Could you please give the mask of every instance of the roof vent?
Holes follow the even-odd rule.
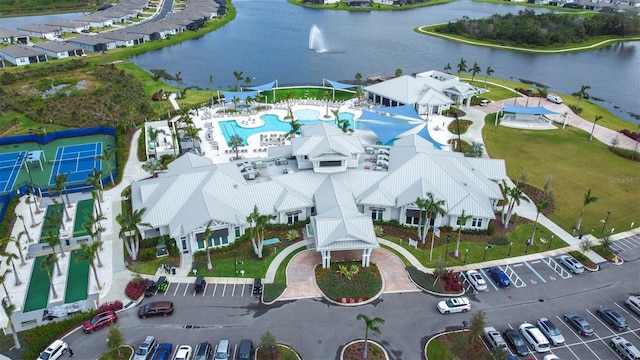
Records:
[[[239,188],[238,184],[234,184],[233,187],[234,189],[238,189]]]
[[[467,183],[463,183],[463,186],[467,186]]]

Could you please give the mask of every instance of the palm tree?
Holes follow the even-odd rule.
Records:
[[[337,122],[338,127],[342,130],[343,133],[352,132],[354,130],[349,127],[350,125],[349,120],[345,119],[339,119]]]
[[[119,234],[120,239],[124,242],[125,247],[129,255],[133,259],[137,259],[137,251],[134,247],[135,243],[134,239],[130,236],[131,232],[131,218],[128,213],[124,212],[116,215],[115,219],[120,227]]]
[[[236,88],[239,93],[240,90],[240,85],[239,85],[241,80],[243,80],[243,72],[241,71],[233,71],[233,74],[235,78],[237,83],[237,87]]]
[[[211,100],[211,108],[213,108],[213,103],[214,99],[213,94],[213,84],[214,78],[212,74],[210,74],[209,78],[210,86],[210,90],[211,96],[210,94]]]
[[[396,68],[394,75],[395,77],[399,77],[403,75],[403,73],[402,69],[398,68],[397,70]]]
[[[180,85],[182,82],[181,72],[179,70],[174,76],[174,80],[177,84],[178,90],[180,93]]]
[[[214,231],[210,228],[213,224],[213,220],[209,220],[205,227],[205,230],[203,235],[206,252],[207,260],[207,268],[208,270],[212,270],[213,268],[210,255],[210,251],[209,240],[213,232]]]
[[[473,218],[473,216],[469,214],[465,214],[465,213],[464,209],[461,214],[458,218],[458,234],[455,252],[454,253],[454,257],[457,258],[459,257],[459,245],[460,245],[462,226],[466,225],[467,221]]]
[[[582,99],[585,98],[589,98],[589,94],[587,92],[591,87],[587,85],[582,85],[579,91],[571,95],[579,97],[576,105],[576,110],[579,109],[579,105]]]
[[[248,108],[252,103],[253,103],[257,100],[255,99],[254,98],[250,96],[246,96],[246,99],[245,97],[244,101]]]
[[[85,215],[88,220],[82,224],[83,227],[90,237],[92,241],[91,244],[97,244],[97,248],[100,249],[102,248],[101,234],[103,230],[99,222],[107,218],[103,216],[99,216],[95,217],[90,212],[85,212]],[[98,261],[98,267],[102,267],[101,259],[96,251],[96,257]]]
[[[427,209],[427,204],[425,199],[417,198],[415,202],[416,208],[417,206],[419,210],[418,231],[418,239],[422,241],[424,245],[424,238],[422,235],[422,231],[423,211]]]
[[[229,145],[235,153],[236,154],[235,159],[240,159],[239,154],[239,147],[243,145],[244,143],[244,139],[238,135],[236,134],[237,135],[232,135],[230,138]]]
[[[460,74],[467,71],[467,67],[466,60],[463,58],[462,57],[458,65],[457,66],[458,73],[458,77],[460,77]]]
[[[241,100],[238,98],[234,96],[231,100],[231,101],[234,106],[234,110],[238,111],[237,110],[237,107]]]
[[[98,191],[100,201],[104,201],[103,198],[102,172],[96,168],[94,168],[92,173],[88,174],[85,182],[90,185],[93,186],[94,190]]]
[[[141,166],[144,171],[148,172],[152,175],[153,175],[157,172],[162,170],[163,166],[161,162],[157,159],[153,158],[149,159]]]
[[[15,266],[15,260],[19,258],[16,254],[8,252],[2,252],[4,253],[0,253],[0,255],[6,258],[6,263],[12,265],[13,271],[15,278],[15,286],[17,286],[21,285],[21,282],[19,278],[18,273]]]
[[[23,232],[27,235],[28,241],[29,243],[33,242],[33,240],[30,235],[27,228],[26,223],[24,219],[24,216],[20,214],[16,215],[16,217],[22,221],[24,231]]]
[[[65,174],[58,174],[54,176],[54,190],[59,193],[61,202],[64,207],[65,203],[63,196],[65,196],[67,205],[65,207],[72,207],[70,202],[68,193],[66,190],[66,183],[70,174],[70,170]],[[68,222],[70,218],[67,211],[65,209],[65,214]]]
[[[301,126],[297,120],[294,119],[290,121],[290,125],[291,129],[290,130],[287,134],[287,138],[293,138],[300,130]]]
[[[11,273],[11,270],[7,269],[6,268],[5,272],[0,275],[0,285],[1,283],[3,287],[7,298],[9,303],[11,304],[12,303],[10,295],[6,287],[6,282],[8,279],[8,274]]]
[[[252,81],[252,77],[245,77],[244,80],[245,84],[245,88],[248,88],[250,85]]]
[[[152,225],[142,221],[147,208],[142,208],[135,210],[131,213],[130,219],[130,223],[135,235],[135,243],[136,255],[139,248],[139,243],[142,238],[142,234],[139,227],[147,227],[151,229]]]
[[[257,254],[258,258],[261,259],[263,255],[264,237],[264,233],[265,225],[269,223],[272,220],[276,218],[276,216],[265,214],[259,214],[256,220],[256,230],[258,235],[257,242],[258,253]]]
[[[425,222],[425,231],[423,235],[425,237],[432,217],[433,215],[434,220],[439,215],[443,215],[447,213],[444,208],[445,204],[445,200],[438,200],[434,198],[432,193],[430,191],[427,195],[427,222]],[[434,229],[432,232],[431,246],[430,253],[430,261],[432,261],[432,257],[433,249],[435,241],[435,221],[434,224]]]
[[[50,233],[46,238],[45,241],[51,248],[52,254],[54,255],[56,268],[57,268],[57,276],[61,276],[62,275],[57,255],[55,248],[55,246],[61,243],[59,236],[55,234]]]
[[[246,219],[246,220],[249,225],[249,230],[250,236],[255,254],[258,254],[258,247],[256,241],[258,230],[256,226],[256,224],[257,220],[260,215],[257,205],[254,205],[254,209],[253,210]]]
[[[584,193],[583,202],[583,207],[582,207],[579,219],[575,228],[575,230],[579,232],[580,231],[584,213],[586,208],[589,204],[594,203],[598,201],[598,197],[593,196],[591,192],[591,191],[590,187],[587,192]]]
[[[98,193],[98,191],[94,190],[92,190],[92,199],[94,203],[94,204],[98,205],[96,207],[97,214],[100,216],[104,215],[103,214],[103,212],[101,204]]]
[[[471,84],[473,85],[474,80],[475,76],[476,75],[481,72],[481,69],[477,62],[474,62],[473,66],[471,67],[470,71],[472,74]]]
[[[362,79],[363,77],[360,73],[356,73],[354,77],[354,79],[356,82],[356,84],[361,84]]]
[[[538,223],[539,215],[551,205],[551,200],[550,196],[546,195],[534,205],[536,205],[536,211],[537,211],[533,229],[529,244],[532,246],[535,242],[535,235],[537,228]]]
[[[524,192],[524,183],[518,183],[515,187],[511,188],[509,194],[510,200],[506,218],[505,219],[504,227],[507,228],[511,218],[515,206],[519,206],[522,199],[523,200],[529,203],[529,200]]]
[[[53,281],[52,275],[50,269],[53,264],[57,264],[57,258],[54,253],[52,253],[47,255],[44,259],[41,264],[41,269],[45,270],[49,279],[50,287],[53,293],[53,298],[56,299],[58,298],[58,295],[54,286]],[[61,274],[57,275],[60,276]]]
[[[101,244],[95,241],[90,244],[84,243],[80,244],[82,252],[78,255],[77,262],[80,262],[86,260],[88,261],[91,267],[94,274],[94,279],[96,282],[98,291],[102,290],[95,265],[95,259],[98,258],[99,260],[98,253]],[[102,265],[99,261],[99,267],[102,267]]]
[[[325,102],[325,113],[324,118],[330,118],[329,113],[329,105],[330,93],[328,90],[324,90],[322,94],[322,100],[326,101]]]
[[[8,320],[8,322],[10,326],[13,338],[15,348],[20,350],[21,346],[21,345],[18,338],[14,323],[12,319],[12,315],[15,310],[15,305],[10,303],[9,301],[8,305],[3,299],[2,303],[2,307],[3,307]]]
[[[103,151],[101,155],[96,155],[96,160],[104,161],[106,165],[108,173],[109,173],[110,179],[112,185],[115,185],[115,183],[112,170],[111,158],[115,155],[117,149],[113,148],[109,148],[111,149],[103,149]]]
[[[487,80],[488,76],[491,76],[494,72],[494,71],[489,65],[485,71],[484,87],[486,90],[487,86]]]
[[[381,333],[380,327],[379,329],[378,324],[384,324],[385,320],[379,317],[371,318],[363,314],[358,314],[356,318],[365,322],[366,329],[365,330],[365,344],[363,352],[363,359],[368,359],[368,347],[369,331],[373,331],[379,334]]]
[[[1,239],[0,240],[0,247],[6,247],[10,243],[14,243],[18,251],[19,257],[21,261],[20,266],[24,266],[26,264],[22,251],[21,247],[20,240],[24,232],[20,232],[17,238],[13,237],[8,237]]]
[[[593,134],[595,129],[596,123],[602,119],[603,119],[603,116],[599,115],[595,115],[593,126],[591,131],[589,141],[592,141],[593,137]]]
[[[444,72],[449,73],[452,69],[451,64],[449,63],[447,63],[444,68],[444,70],[443,68]]]
[[[201,142],[201,137],[200,139],[199,132],[203,129],[190,125],[184,129],[184,132],[185,138],[190,139],[193,141],[197,141]]]
[[[465,154],[466,155],[472,157],[481,157],[484,153],[483,143],[473,141]]]
[[[507,210],[509,203],[509,194],[511,190],[511,187],[507,184],[505,180],[502,180],[499,186],[503,197],[502,202],[501,219],[501,223],[504,224],[505,223]]]

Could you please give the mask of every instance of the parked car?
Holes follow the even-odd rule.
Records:
[[[64,341],[60,340],[56,340],[48,346],[43,352],[41,352],[37,360],[54,360],[58,359],[64,355],[68,348],[68,345]]]
[[[576,274],[580,274],[584,272],[584,266],[580,262],[570,255],[562,255],[557,258],[558,261],[573,273]]]
[[[261,295],[262,293],[263,286],[262,283],[261,278],[254,278],[253,286],[253,290],[252,291],[254,295]]]
[[[160,301],[148,303],[139,308],[138,315],[140,318],[144,318],[156,316],[167,316],[172,314],[174,309],[172,302],[168,301]]]
[[[549,354],[549,355],[544,356],[543,360],[559,360],[561,359],[557,356],[553,354]]]
[[[450,298],[439,302],[437,306],[438,310],[441,314],[445,314],[461,312],[465,312],[470,311],[471,307],[469,299],[465,297],[458,297],[456,298]]]
[[[491,277],[498,286],[503,287],[509,287],[510,285],[510,280],[509,278],[503,270],[499,267],[492,267],[488,269],[488,272]]]
[[[499,347],[502,348],[506,348],[507,346],[506,342],[497,330],[493,327],[485,327],[483,330],[484,335],[484,339],[488,346],[490,350],[494,350]]]
[[[634,312],[638,315],[640,316],[640,297],[634,296],[630,296],[625,299],[625,303],[626,307]]]
[[[540,352],[546,352],[550,351],[550,345],[548,340],[538,328],[529,323],[525,322],[519,326],[519,331],[523,337],[535,351]]]
[[[98,314],[89,320],[85,321],[83,325],[83,331],[88,334],[113,323],[117,322],[117,314],[113,311],[110,310],[105,312]]]
[[[202,342],[196,346],[194,353],[193,360],[210,360],[213,352],[211,345],[207,342]]]
[[[507,329],[503,332],[503,336],[505,340],[511,348],[515,354],[522,356],[526,356],[529,352],[529,351],[523,339],[516,330],[512,329]]]
[[[157,346],[156,339],[152,336],[147,336],[144,340],[139,346],[134,353],[133,360],[145,360],[149,359],[154,352]]]
[[[475,289],[477,291],[486,291],[487,289],[487,284],[485,280],[480,273],[476,270],[470,270],[466,272],[466,275],[468,280]]]
[[[631,360],[640,359],[640,352],[635,346],[625,339],[621,337],[617,336],[611,339],[610,344],[611,348],[615,351],[625,360]]]
[[[171,343],[160,343],[157,347],[155,354],[153,356],[152,360],[170,360],[172,352],[173,352],[173,347]]]
[[[174,354],[173,360],[191,360],[192,358],[192,347],[188,345],[180,345],[176,351],[175,356]]]
[[[601,306],[596,311],[597,315],[607,322],[611,327],[618,331],[623,331],[628,328],[628,325],[626,319],[616,311],[603,306]]]
[[[237,354],[237,360],[251,360],[254,349],[252,341],[249,339],[243,339],[240,343]]]
[[[564,314],[564,319],[582,336],[592,336],[594,333],[593,329],[590,325],[585,319],[578,315],[572,312]]]
[[[157,286],[156,282],[152,280],[148,280],[146,284],[144,293],[145,297],[149,297],[155,295],[157,291]]]
[[[548,318],[542,317],[537,320],[537,325],[540,330],[549,340],[555,347],[562,344],[566,341],[561,333],[561,332]]]
[[[214,356],[214,360],[225,360],[229,359],[230,353],[230,342],[227,340],[220,340],[217,346],[216,347]]]

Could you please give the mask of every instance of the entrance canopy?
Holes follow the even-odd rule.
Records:
[[[503,107],[502,111],[505,112],[520,114],[540,115],[549,114],[559,114],[559,113],[552,111],[548,109],[543,106],[535,107],[526,107],[516,106],[505,104]]]
[[[232,92],[224,91],[222,92],[225,98],[225,101],[229,102],[233,99],[236,98],[242,101],[246,100],[247,97],[250,97],[255,98],[259,93],[258,91],[236,92]]]

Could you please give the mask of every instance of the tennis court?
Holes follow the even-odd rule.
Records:
[[[17,152],[6,153],[0,154],[0,192],[5,192],[11,190],[20,172],[21,167],[24,161],[26,155],[26,151],[21,151]]]
[[[102,155],[102,142],[89,143],[74,145],[61,146],[57,148],[56,155],[53,165],[52,171],[49,180],[49,186],[55,185],[55,175],[70,173],[66,183],[73,183],[86,181],[88,175],[92,174],[95,169],[101,170],[101,161],[95,157]]]

